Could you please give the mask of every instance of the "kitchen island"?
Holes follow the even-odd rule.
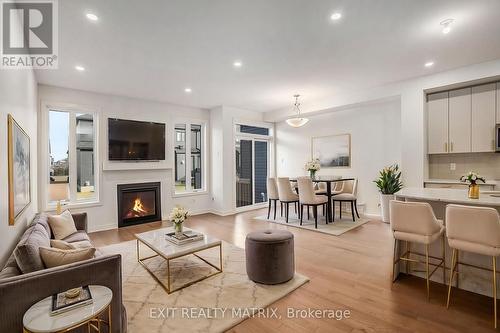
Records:
[[[396,200],[418,202],[428,202],[432,207],[437,218],[443,220],[446,226],[445,215],[446,205],[453,204],[492,207],[500,211],[500,192],[492,191],[481,191],[479,199],[469,199],[467,189],[417,188],[405,188],[396,194]],[[461,265],[459,270],[458,287],[462,289],[489,296],[492,296],[491,276],[491,272]],[[459,257],[459,261],[478,266],[491,269],[491,259],[488,257],[460,251]],[[450,271],[449,266],[451,262],[451,250],[446,243],[446,283],[448,283],[449,275]],[[430,246],[430,256],[441,256],[441,246],[439,240]],[[424,269],[423,265],[417,264],[413,264],[408,274],[424,277],[424,273],[414,271]],[[430,280],[443,284],[442,270],[438,269]],[[420,253],[424,253],[424,246],[416,244],[412,244],[412,250]],[[400,263],[396,270],[397,272],[404,271],[404,264]],[[403,248],[402,244],[398,244],[398,250],[399,254]],[[475,223],[472,219],[469,223]]]

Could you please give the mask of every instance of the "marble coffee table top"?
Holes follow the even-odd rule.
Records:
[[[112,290],[105,286],[91,285],[89,286],[93,300],[91,304],[75,308],[65,312],[55,315],[50,314],[52,303],[52,296],[47,297],[30,307],[23,317],[23,324],[25,328],[32,332],[39,333],[45,333],[61,331],[82,323],[94,317],[105,309],[111,302],[113,295]]]

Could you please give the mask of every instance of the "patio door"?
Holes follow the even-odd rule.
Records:
[[[267,179],[269,172],[269,141],[243,137],[237,137],[235,142],[236,182],[236,208],[254,205],[267,202]]]

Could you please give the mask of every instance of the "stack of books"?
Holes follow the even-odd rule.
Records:
[[[192,231],[186,231],[180,234],[176,234],[175,232],[168,233],[165,235],[167,240],[171,242],[176,245],[182,245],[196,241],[203,240],[205,236],[201,233],[196,232]]]
[[[80,287],[80,292],[76,293],[76,297],[69,297],[68,291],[60,293],[54,294],[52,297],[52,305],[50,314],[55,315],[66,312],[73,309],[93,303],[92,295],[88,286]]]

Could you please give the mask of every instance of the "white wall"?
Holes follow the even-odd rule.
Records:
[[[410,80],[364,90],[344,95],[332,94],[331,98],[301,103],[303,114],[312,114],[321,113],[327,110],[351,108],[356,105],[377,100],[384,100],[396,97],[401,98],[401,142],[403,148],[401,152],[401,163],[404,181],[407,186],[422,186],[427,174],[426,140],[424,103],[425,97],[424,91],[428,89],[466,82],[500,75],[500,59],[489,62],[473,65]],[[281,121],[291,114],[291,108],[266,112],[264,119],[268,121]]]
[[[1,173],[0,180],[0,233],[1,237],[0,246],[0,266],[4,263],[12,251],[19,238],[34,215],[37,211],[37,190],[36,192],[37,177],[37,87],[36,80],[33,71],[29,70],[0,70],[0,169]],[[31,203],[18,219],[13,227],[8,225],[8,180],[7,149],[7,115],[10,113],[21,127],[26,131],[30,138],[30,142],[31,198]]]
[[[324,175],[350,177],[358,178],[358,204],[365,204],[365,211],[370,214],[379,215],[378,201],[378,193],[375,185],[372,181],[376,178],[380,169],[394,163],[400,163],[401,157],[401,127],[400,100],[396,100],[388,102],[382,102],[356,108],[339,111],[334,111],[311,117],[309,123],[300,128],[292,128],[284,122],[276,123],[276,163],[278,176],[288,176],[307,175],[303,165],[311,158],[311,137],[350,133],[351,137],[351,168],[333,168],[323,169],[318,172],[320,176]]]
[[[170,211],[174,205],[179,204],[185,206],[193,214],[208,212],[212,207],[209,184],[207,181],[208,192],[191,196],[174,197],[172,162],[173,148],[173,128],[175,119],[193,119],[207,121],[207,147],[210,147],[210,126],[208,110],[180,106],[124,97],[94,93],[43,85],[39,85],[39,100],[51,103],[66,103],[84,106],[99,110],[100,116],[100,138],[99,143],[101,175],[100,194],[100,205],[78,209],[72,209],[72,211],[84,211],[88,213],[90,231],[117,228],[117,184],[146,182],[161,181],[162,211],[163,218],[167,218]],[[108,117],[165,122],[167,126],[167,159],[168,169],[128,170],[102,170],[102,165],[106,159],[106,138],[107,124],[106,120]],[[39,175],[39,185],[47,179],[45,175]],[[207,177],[210,173],[210,163],[207,163]],[[42,208],[45,198],[41,197],[39,203]],[[210,150],[205,153],[210,157]]]

